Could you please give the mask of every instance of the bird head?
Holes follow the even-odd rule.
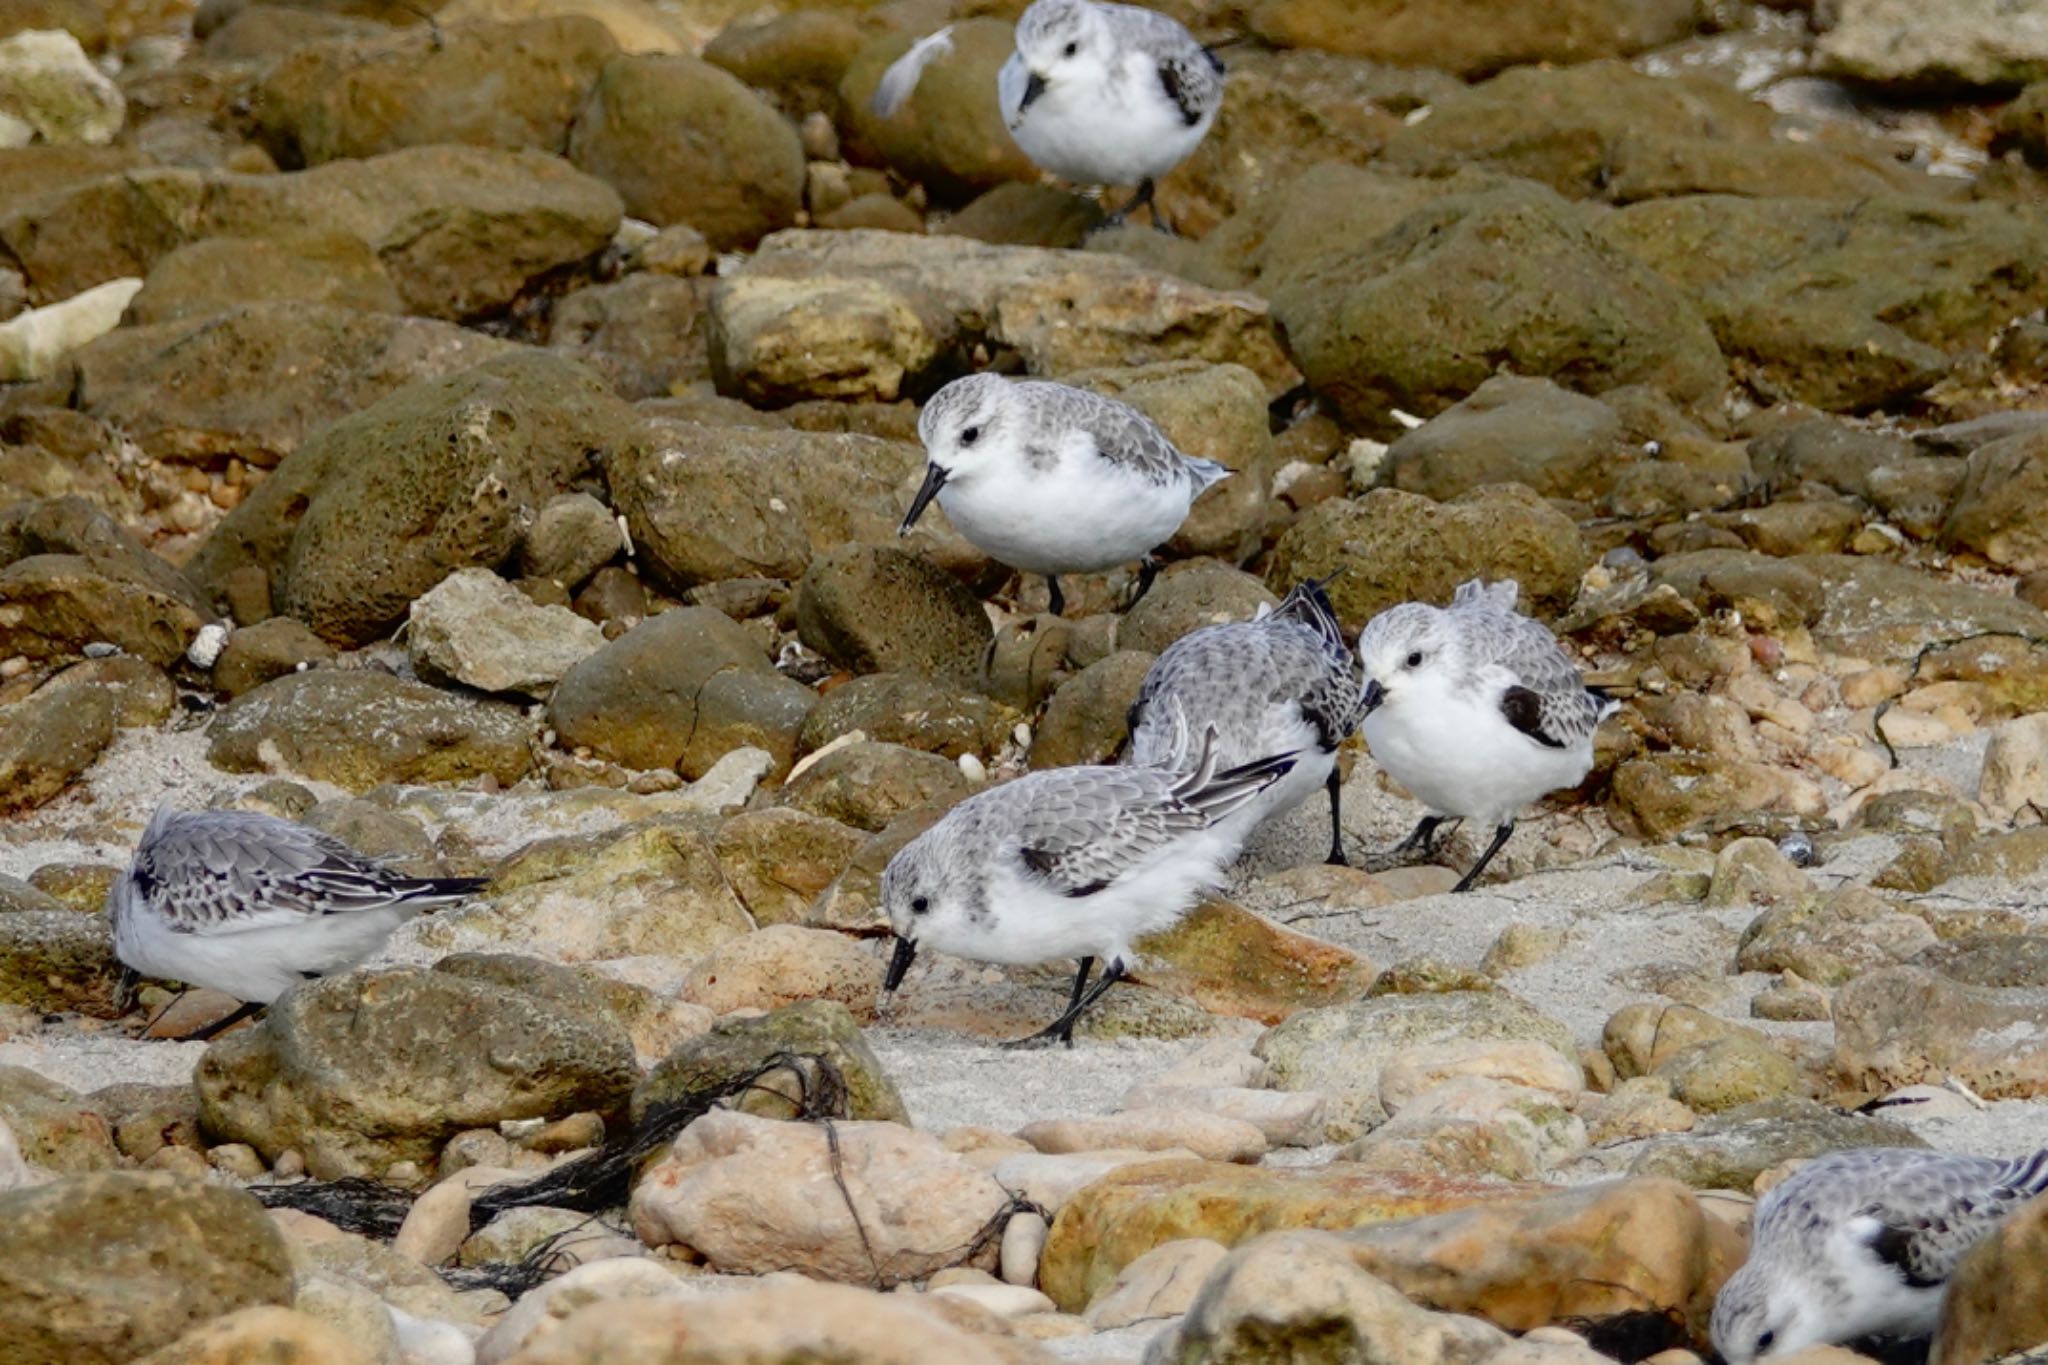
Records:
[[[971,481],[998,463],[1010,397],[1008,381],[995,374],[981,373],[954,380],[934,394],[920,414],[918,429],[928,460],[924,479],[898,531],[907,533],[946,484],[958,480]]]

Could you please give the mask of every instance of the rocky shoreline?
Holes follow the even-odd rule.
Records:
[[[406,1365],[797,1361],[1682,1365],[1705,1357],[1713,1295],[1744,1255],[1751,1201],[1813,1155],[1863,1145],[2022,1156],[2048,1135],[2048,33],[1988,1],[1285,1],[1164,7],[1225,57],[1229,84],[1213,132],[1157,193],[1179,236],[1105,225],[1097,201],[1044,182],[1005,132],[991,92],[1021,6],[629,0],[0,1],[0,1361]],[[1082,1021],[1075,1050],[998,1050],[1058,1011],[1071,967],[1000,969],[927,953],[885,1013],[882,868],[956,800],[1028,770],[1115,760],[1139,680],[1168,644],[1341,569],[1328,589],[1349,635],[1386,607],[1503,577],[1623,708],[1599,730],[1592,776],[1529,817],[1472,893],[1449,894],[1488,832],[1459,831],[1435,865],[1380,859],[1422,812],[1354,739],[1340,754],[1349,867],[1330,867],[1317,803],[1261,831],[1228,879]],[[299,819],[413,875],[487,877],[478,900],[413,921],[363,970],[309,983],[212,1044],[176,1041],[235,1003],[154,983],[126,1010],[102,906],[149,815],[162,800]],[[1066,614],[931,513],[897,536],[923,468],[917,406],[947,380],[981,368],[1057,379],[1123,399],[1231,476],[1200,499],[1135,607],[1129,572],[1065,578]],[[1978,1365],[2048,1338],[2048,1208],[2037,1201],[1963,1266],[1935,1361]],[[948,20],[954,48],[891,119],[868,106],[884,68]]]

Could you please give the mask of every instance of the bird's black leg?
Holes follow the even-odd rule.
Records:
[[[1069,1008],[1056,1020],[1038,1033],[1004,1044],[1008,1048],[1021,1048],[1057,1040],[1071,1049],[1073,1045],[1073,1030],[1080,1017],[1105,994],[1110,987],[1125,977],[1125,970],[1120,959],[1112,959],[1095,985],[1084,993],[1083,988],[1093,958],[1083,958],[1076,978],[1075,989]]]
[[[1116,211],[1105,218],[1104,226],[1112,227],[1122,225],[1140,208],[1153,206],[1153,219],[1155,227],[1170,234],[1172,230],[1164,225],[1153,202],[1155,183],[1151,178],[1142,180],[1132,199]]]
[[[1341,776],[1337,769],[1333,767],[1326,782],[1331,814],[1332,840],[1327,862],[1332,865],[1349,866],[1343,848],[1340,810]]]
[[[1124,606],[1125,612],[1135,607],[1150,589],[1158,575],[1158,565],[1156,560],[1149,554],[1140,560],[1139,579],[1135,590]]]
[[[119,1013],[124,1015],[133,1008],[137,1000],[140,978],[139,974],[134,968],[123,964],[117,978],[114,996],[114,1004]]]
[[[1057,576],[1047,574],[1046,579],[1049,591],[1049,608],[1052,615],[1061,616],[1064,612],[1064,599],[1061,587]]]
[[[1434,855],[1434,839],[1439,828],[1449,817],[1432,814],[1424,817],[1403,841],[1390,850],[1390,854],[1403,854],[1418,848],[1422,849],[1425,857]]]
[[[209,1041],[240,1021],[254,1016],[266,1007],[264,1002],[244,1002],[228,1015],[186,1035],[178,1041]]]
[[[1472,868],[1454,887],[1454,892],[1464,892],[1470,889],[1492,859],[1498,852],[1514,831],[1516,821],[1510,820],[1498,826],[1494,838]]]

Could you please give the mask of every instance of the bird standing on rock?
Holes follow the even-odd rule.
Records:
[[[1396,852],[1419,846],[1430,853],[1435,832],[1446,820],[1480,819],[1494,827],[1494,839],[1454,889],[1468,891],[1512,833],[1519,812],[1549,792],[1581,783],[1592,767],[1594,729],[1618,704],[1586,686],[1578,667],[1547,628],[1517,613],[1518,585],[1511,580],[1488,585],[1476,579],[1459,586],[1448,609],[1412,602],[1387,609],[1368,622],[1358,641],[1366,672],[1364,734],[1375,761],[1431,810]]]
[[[1107,220],[1117,224],[1154,199],[1155,181],[1188,157],[1208,133],[1222,104],[1224,64],[1173,18],[1141,7],[1091,0],[1035,0],[1016,25],[1016,51],[998,72],[997,93],[1003,120],[1020,148],[1039,168],[1081,185],[1136,185],[1135,197]],[[909,97],[926,65],[951,49],[950,26],[918,42],[884,73],[869,106],[880,117],[890,117]],[[1154,226],[1168,230],[1154,208]]]
[[[192,1036],[204,1039],[255,1013],[293,985],[354,966],[378,950],[398,926],[428,907],[460,902],[484,886],[480,878],[415,878],[400,874],[326,834],[267,814],[229,810],[180,812],[163,805],[146,826],[131,864],[113,884],[107,903],[117,957],[129,971],[219,990],[245,1002],[238,1010]]]
[[[1049,381],[1011,381],[990,372],[954,380],[931,398],[920,415],[918,429],[929,456],[925,476],[898,530],[906,535],[935,498],[963,537],[1003,565],[1048,577],[1052,612],[1061,614],[1065,604],[1057,575],[1100,571],[1141,559],[1140,582],[1127,607],[1143,596],[1157,572],[1150,552],[1177,532],[1198,494],[1231,473],[1220,463],[1184,455],[1151,419],[1119,400]]]

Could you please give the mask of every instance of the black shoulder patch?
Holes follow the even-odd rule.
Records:
[[[1158,68],[1160,78],[1166,93],[1179,109],[1185,125],[1191,127],[1201,122],[1202,110],[1179,65],[1173,62],[1162,62]]]
[[[1041,876],[1050,877],[1057,867],[1057,857],[1045,849],[1027,846],[1022,849],[1020,855],[1023,862],[1028,869]]]
[[[1201,50],[1215,72],[1220,75],[1226,73],[1226,65],[1221,55],[1211,48],[1205,47]]]
[[[138,893],[146,899],[152,896],[158,884],[158,880],[147,862],[143,860],[137,860],[130,874]]]
[[[1540,696],[1531,689],[1518,685],[1508,687],[1499,705],[1503,715],[1510,725],[1548,747],[1563,748],[1563,743],[1542,730],[1542,706]]]
[[[1346,737],[1338,717],[1319,700],[1303,699],[1297,705],[1304,720],[1316,730],[1318,748],[1325,753],[1334,753]]]
[[[1075,888],[1069,889],[1063,893],[1069,898],[1079,899],[1094,895],[1107,888],[1110,884],[1110,879],[1100,879]]]
[[[1868,1244],[1878,1259],[1899,1271],[1908,1287],[1917,1288],[1939,1287],[1943,1283],[1942,1279],[1924,1277],[1913,1263],[1911,1248],[1913,1235],[1909,1230],[1885,1223]]]

